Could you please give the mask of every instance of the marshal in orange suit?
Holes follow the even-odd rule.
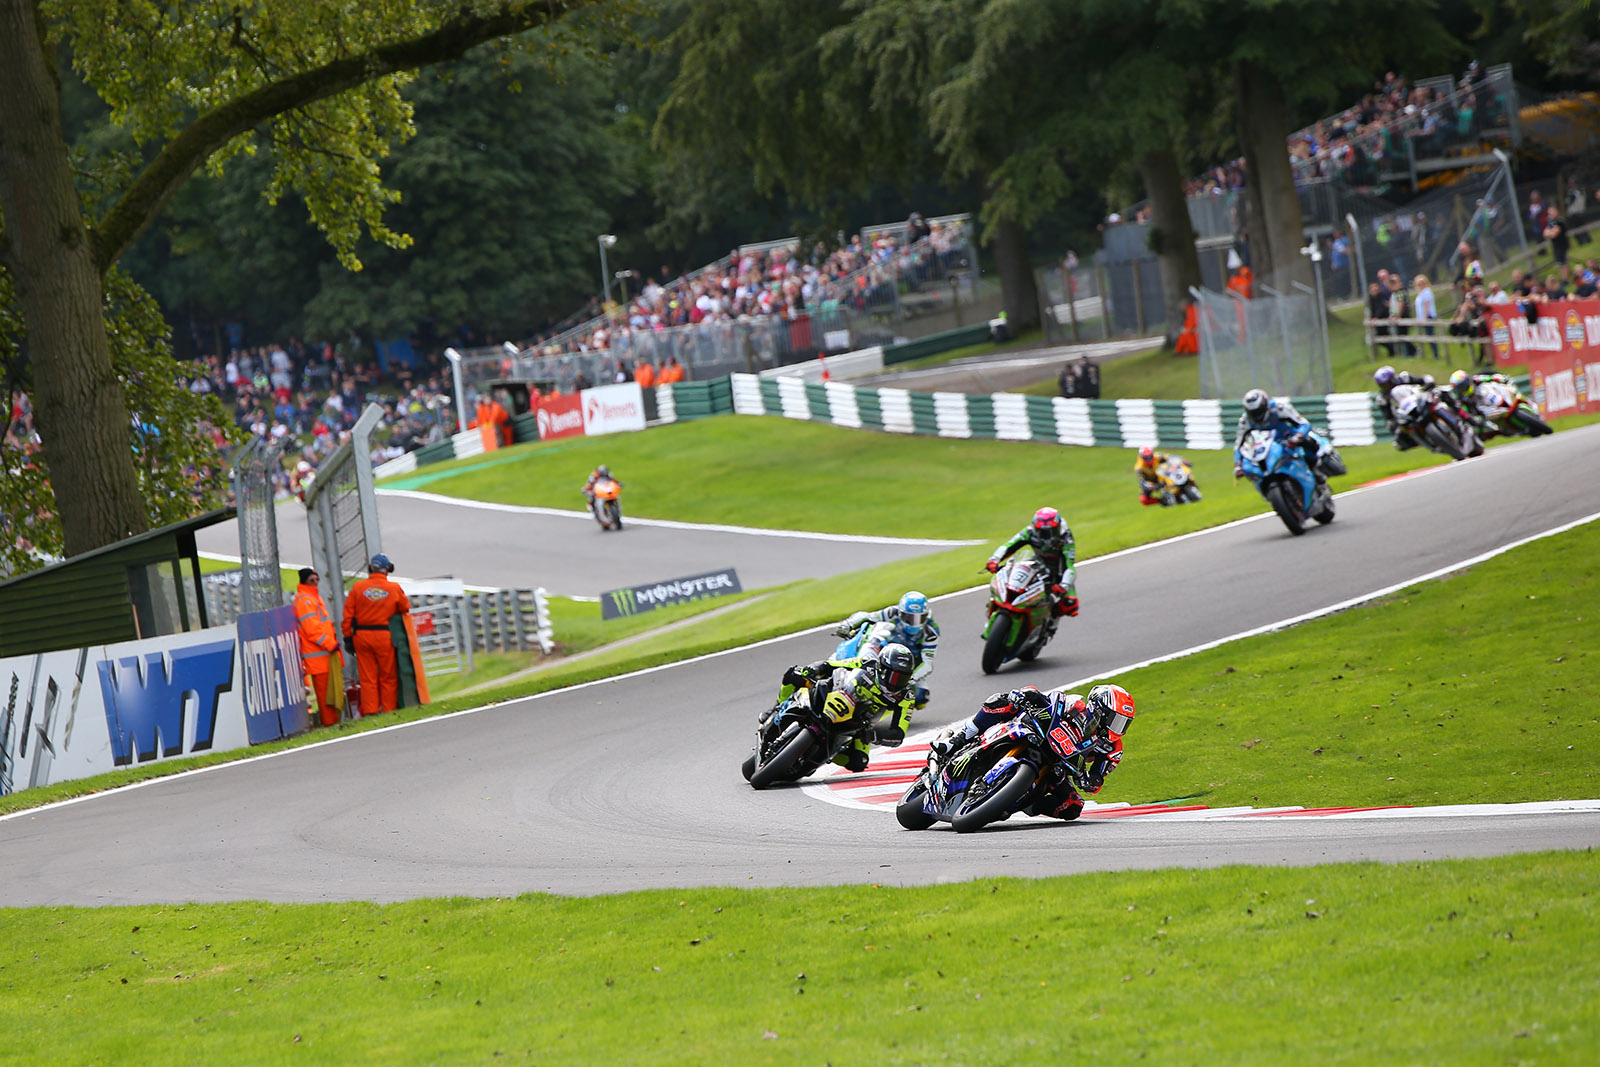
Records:
[[[381,554],[373,557],[369,564],[369,576],[356,582],[349,591],[344,606],[342,628],[348,647],[352,646],[356,656],[361,688],[361,715],[368,715],[395,710],[398,705],[398,678],[396,656],[389,629],[390,617],[410,612],[411,605],[403,589],[387,576],[395,569],[387,557]]]

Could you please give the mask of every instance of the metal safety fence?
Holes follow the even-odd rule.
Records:
[[[312,563],[325,580],[328,592],[341,587],[343,576],[365,574],[368,561],[383,550],[370,453],[372,434],[383,416],[382,408],[375,404],[369,405],[352,428],[350,440],[341,445],[318,467],[305,496]],[[343,595],[323,595],[336,628],[342,623]],[[346,657],[345,676],[354,678],[354,657]]]
[[[277,443],[261,438],[252,438],[236,455],[232,471],[232,479],[237,511],[241,566],[236,588],[242,612],[264,611],[283,605],[284,597],[281,581],[273,473],[281,468],[281,455]]]
[[[1253,388],[1262,388],[1276,395],[1308,396],[1332,392],[1331,362],[1326,340],[1324,311],[1314,290],[1293,282],[1291,290],[1285,294],[1258,283],[1256,299],[1246,300],[1235,293],[1196,288],[1189,290],[1196,301],[1200,339],[1199,382],[1202,397],[1236,397]]]

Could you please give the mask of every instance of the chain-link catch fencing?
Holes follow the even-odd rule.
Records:
[[[1275,395],[1304,396],[1324,395],[1332,391],[1331,363],[1321,320],[1323,310],[1314,291],[1294,282],[1287,293],[1258,285],[1256,299],[1246,300],[1234,293],[1195,288],[1189,290],[1196,301],[1200,336],[1199,383],[1201,398],[1236,398],[1252,388],[1262,388]]]
[[[282,462],[277,442],[254,438],[236,456],[232,473],[237,512],[241,564],[237,589],[239,610],[246,613],[264,611],[281,606],[285,602],[281,579],[275,495],[272,475]]]

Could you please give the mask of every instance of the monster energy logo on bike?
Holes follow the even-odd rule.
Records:
[[[730,568],[724,570],[640,586],[623,588],[604,592],[601,597],[602,618],[606,620],[628,617],[652,610],[658,607],[741,592],[742,588],[735,570]]]

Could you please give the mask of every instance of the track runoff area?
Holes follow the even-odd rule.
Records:
[[[1252,818],[1361,819],[1504,816],[1600,812],[1600,799],[1488,804],[1345,806],[1307,808],[1294,805],[1261,808],[1238,806],[1215,808],[1186,798],[1139,803],[1087,801],[1080,819],[1188,822]],[[1065,683],[1067,689],[1078,690],[1159,663],[1180,659],[1228,644],[1280,630],[1384,598],[1412,586],[1448,577],[1528,544],[1600,521],[1600,510],[1401,581],[1383,585],[1312,610],[1213,639],[1176,652],[1130,663]],[[890,812],[923,768],[937,728],[915,732],[898,748],[874,747],[869,769],[855,774],[837,766],[826,768],[802,783],[801,790],[812,798],[837,806],[871,812]],[[1080,571],[1111,560],[1214,534],[1222,529],[1275,519],[1270,512],[1216,527],[1086,560],[1079,565]],[[1459,464],[1426,468],[1380,479],[1336,495],[1340,501],[1376,488],[1461,469]],[[931,598],[935,603],[985,591],[985,585]],[[1053,819],[1018,814],[1011,819],[1050,823]],[[1004,672],[995,676],[995,689],[1005,689]]]

